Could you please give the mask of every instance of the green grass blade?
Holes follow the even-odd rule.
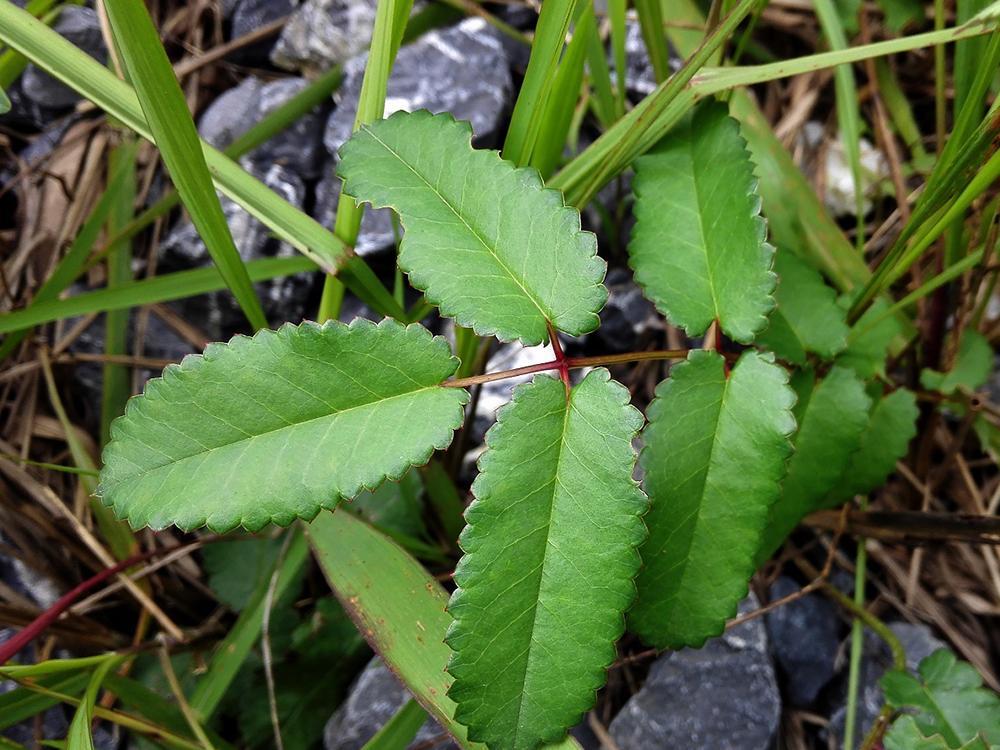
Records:
[[[594,105],[595,111],[603,127],[608,128],[618,117],[618,105],[615,95],[614,87],[612,83],[603,41],[596,23],[590,23],[587,46],[587,65],[594,94]]]
[[[354,124],[354,130],[384,117],[386,93],[393,63],[404,33],[413,4],[412,0],[378,0],[371,45],[363,79]],[[352,247],[357,241],[365,208],[341,191],[336,208],[334,234]],[[331,274],[325,279],[318,317],[319,322],[338,317],[343,297],[341,281]]]
[[[225,638],[217,646],[206,673],[198,682],[190,699],[190,706],[203,722],[212,717],[260,635],[265,611],[267,587],[258,587],[248,604],[241,612],[236,622]],[[301,581],[301,575],[309,559],[309,548],[300,529],[296,528],[290,531],[293,536],[283,557],[277,564],[278,576],[274,592],[273,601],[277,602]]]
[[[849,65],[838,65],[834,71],[834,77],[837,119],[841,139],[854,182],[855,206],[857,225],[855,248],[861,253],[864,245],[864,194],[862,186],[862,170],[860,150],[860,142],[862,126],[858,106],[857,89],[853,71]],[[814,0],[814,6],[824,35],[831,49],[836,51],[848,49],[848,44],[841,18],[832,0]]]
[[[177,191],[214,262],[254,329],[267,328],[267,320],[231,235],[211,178],[197,131],[176,77],[160,41],[157,31],[143,3],[132,0],[106,0],[105,6],[118,50],[131,79],[153,138]]]
[[[0,730],[6,729],[39,714],[60,703],[59,699],[31,690],[26,687],[21,687],[0,695]],[[68,676],[59,675],[51,679],[46,676],[36,680],[33,684],[41,685],[58,693],[74,695],[83,690],[89,681],[89,675],[85,672],[81,671]]]
[[[402,708],[398,710],[388,722],[363,746],[362,750],[405,750],[413,740],[420,728],[427,719],[427,713],[416,700],[410,699]]]
[[[108,672],[115,664],[115,660],[107,660],[95,669],[82,699],[79,704],[72,720],[66,740],[66,750],[94,750],[94,745],[91,729],[94,705],[104,679]]]
[[[337,597],[360,631],[424,709],[450,733],[462,748],[484,748],[466,740],[466,729],[453,719],[456,705],[447,695],[451,680],[445,669],[451,653],[443,640],[451,619],[445,610],[449,598],[439,583],[415,560],[388,538],[348,512],[322,513],[306,529],[318,561]]]
[[[63,299],[52,299],[0,316],[0,335],[68,317],[177,300],[226,289],[217,269],[210,267],[159,276],[73,296]],[[286,258],[269,258],[252,261],[245,265],[252,281],[257,282],[292,274],[316,270],[316,266],[309,258],[299,256]]]
[[[579,98],[587,49],[594,30],[594,16],[592,7],[588,3],[576,24],[573,35],[557,68],[551,92],[544,106],[544,112],[529,163],[538,170],[544,180],[554,171],[561,159],[570,129],[576,103]]]
[[[627,63],[625,46],[627,33],[626,20],[626,0],[608,0],[607,6],[611,29],[610,35],[611,41],[612,59],[614,63],[616,78],[616,93],[617,118],[622,117],[625,113]]]
[[[661,83],[669,78],[670,74],[669,60],[670,56],[665,34],[660,0],[635,0],[634,4],[638,15],[641,32],[657,83]]]
[[[138,149],[137,142],[130,140],[114,148],[109,159],[109,170],[113,173],[122,168],[126,170],[125,181],[107,220],[107,232],[112,235],[131,220],[136,194],[136,157]],[[124,412],[125,404],[131,394],[130,371],[126,366],[108,361],[103,368],[101,415],[101,445],[109,440],[111,421]],[[130,241],[126,239],[111,246],[107,262],[107,286],[112,289],[132,281],[132,251]],[[107,312],[105,323],[105,355],[126,355],[129,313],[126,309]]]
[[[232,159],[236,159],[251,151],[284,130],[308,112],[328,99],[340,85],[343,79],[342,68],[335,67],[310,83],[281,105],[268,114],[224,149],[222,153]],[[115,232],[110,234],[103,247],[96,252],[92,263],[108,252],[110,247],[123,240],[130,239],[178,205],[180,198],[175,190],[169,188],[156,202]]]
[[[6,93],[0,87],[0,114],[5,114],[10,111],[11,107],[11,103]]]
[[[503,157],[520,166],[530,163],[531,156],[543,127],[546,111],[546,105],[553,88],[565,39],[571,23],[581,10],[582,0],[548,0],[542,7],[537,24],[530,57],[524,79],[513,112],[502,151]]]

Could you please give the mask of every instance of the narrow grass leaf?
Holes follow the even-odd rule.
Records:
[[[427,713],[416,700],[410,698],[373,737],[364,744],[362,750],[405,750],[413,741],[417,733],[428,717]]]
[[[657,83],[661,83],[670,77],[670,54],[664,31],[664,23],[660,0],[635,0],[634,4],[637,12],[641,32],[648,56],[652,66]]]
[[[138,142],[130,140],[113,148],[109,161],[109,169],[113,174],[120,165],[125,171],[125,179],[114,205],[108,215],[107,232],[112,235],[131,220],[136,196],[136,157],[138,150]],[[131,372],[126,366],[108,361],[103,368],[100,436],[102,446],[110,438],[110,423],[124,412],[125,405],[131,394]],[[112,289],[132,281],[132,250],[130,240],[122,240],[110,248],[107,263],[107,286]],[[105,317],[105,354],[111,356],[127,354],[128,321],[130,317],[128,310],[108,311]]]
[[[638,282],[660,311],[691,336],[701,335],[716,319],[727,336],[748,344],[767,323],[767,316],[774,306],[775,275],[771,270],[774,249],[765,241],[766,232],[752,164],[737,122],[731,118],[725,105],[711,100],[700,106],[650,153],[636,160],[636,223],[629,246],[630,262]]]
[[[63,318],[182,299],[225,289],[225,284],[215,267],[166,274],[60,299],[50,299],[34,303],[26,308],[0,316],[0,333],[9,333]],[[249,262],[246,267],[252,281],[257,282],[292,274],[316,270],[316,264],[308,258],[300,256],[285,258],[267,258]],[[4,342],[2,351],[6,351],[8,338]]]
[[[780,497],[771,508],[762,546],[757,558],[759,563],[768,558],[781,544],[805,515],[824,506],[826,498],[844,474],[869,422],[870,401],[863,384],[850,369],[835,366],[822,381],[800,393],[796,414],[799,427],[793,441],[795,450],[789,462]]]
[[[449,732],[463,750],[486,748],[467,739],[465,727],[454,718],[455,704],[447,695],[451,680],[445,669],[450,653],[443,640],[451,619],[445,611],[448,595],[423,566],[388,538],[351,513],[323,513],[307,527],[307,534],[318,561],[334,593],[372,647],[425,710]]]
[[[94,750],[95,746],[91,732],[91,724],[93,720],[93,712],[95,703],[105,677],[111,668],[118,664],[119,660],[109,659],[96,667],[85,692],[75,712],[69,728],[66,740],[66,750]]]
[[[401,113],[360,129],[342,148],[338,171],[345,181],[345,192],[376,207],[391,207],[399,213],[405,230],[398,262],[415,286],[448,317],[482,335],[496,335],[503,340],[519,339],[528,346],[548,339],[548,324],[573,336],[594,330],[608,293],[602,283],[606,265],[596,254],[596,237],[580,230],[580,212],[564,205],[561,194],[544,188],[535,170],[515,168],[492,151],[471,149],[471,127],[450,117],[423,112]]]
[[[816,354],[825,359],[830,359],[846,347],[849,329],[846,324],[846,312],[837,302],[835,290],[825,284],[821,275],[805,261],[790,251],[782,249],[776,255],[774,269],[779,279],[775,294],[776,306],[770,316],[768,327],[757,338],[757,343],[773,351],[779,358],[794,364],[805,364],[808,353]]]
[[[106,449],[98,494],[134,526],[195,528],[204,525],[221,533],[240,525],[253,532],[270,523],[289,524],[296,518],[308,518],[387,479],[398,479],[412,466],[425,463],[435,449],[445,448],[464,417],[465,390],[439,386],[458,366],[445,341],[417,325],[404,326],[388,318],[378,325],[359,319],[349,326],[332,321],[322,326],[305,323],[209,346],[203,355],[190,356],[148,384],[142,397],[131,399],[125,415],[112,425],[112,440]]]
[[[562,381],[543,375],[515,390],[512,402],[499,411],[497,424],[490,430],[473,491],[476,498],[465,514],[468,524],[459,541],[465,554],[455,571],[456,591],[447,607],[455,619],[446,640],[455,653],[447,669],[455,680],[448,695],[459,704],[455,717],[469,728],[469,736],[495,750],[532,750],[543,743],[560,741],[592,705],[616,653],[614,644],[624,629],[623,613],[636,594],[632,580],[641,563],[636,548],[646,535],[641,518],[648,500],[631,477],[636,457],[631,443],[642,423],[642,415],[629,405],[629,393],[602,368],[591,372],[568,393]]]
[[[533,40],[528,66],[512,114],[502,152],[504,158],[519,166],[529,164],[546,115],[546,105],[552,92],[565,40],[571,24],[584,4],[584,0],[550,0],[542,5]]]
[[[117,47],[132,82],[155,143],[179,194],[218,269],[253,327],[264,328],[267,322],[254,289],[232,238],[210,176],[197,132],[178,82],[145,5],[134,0],[106,0],[105,5]]]
[[[649,410],[641,462],[645,474],[644,485],[652,505],[646,519],[650,537],[640,550],[645,563],[637,579],[638,601],[629,615],[629,628],[658,648],[700,647],[707,638],[720,634],[746,592],[770,506],[777,500],[796,424],[791,411],[795,398],[784,369],[773,363],[773,356],[747,351],[727,376],[724,359],[716,353],[698,350],[672,368],[670,377],[659,386]]]

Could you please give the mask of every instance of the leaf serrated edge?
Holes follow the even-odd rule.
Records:
[[[211,342],[201,354],[188,354],[178,363],[169,364],[160,375],[147,381],[142,393],[134,395],[127,401],[124,413],[110,424],[111,439],[102,452],[102,465],[105,465],[120,434],[120,425],[136,414],[142,415],[143,398],[154,397],[161,386],[160,383],[195,375],[203,367],[231,351],[237,353],[269,338],[286,338],[296,331],[306,327],[321,335],[328,329],[338,328],[347,332],[362,330],[397,330],[408,336],[428,338],[434,346],[443,347],[448,351],[452,374],[459,367],[459,359],[452,353],[446,338],[434,334],[418,323],[405,325],[391,318],[385,318],[377,324],[364,318],[356,318],[349,325],[333,319],[321,324],[304,320],[301,324],[286,323],[276,330],[261,329],[251,336],[238,334],[226,342]],[[297,519],[312,521],[323,510],[334,510],[346,499],[349,501],[362,491],[374,491],[386,481],[398,481],[412,468],[425,465],[436,450],[442,450],[450,444],[455,430],[465,421],[464,407],[470,398],[467,389],[461,389],[464,397],[457,405],[455,419],[427,449],[415,455],[414,460],[386,473],[382,479],[372,483],[361,482],[360,486],[347,493],[350,497],[335,495],[329,501],[319,503],[313,513],[273,513],[259,524],[247,524],[244,520],[214,519],[208,512],[185,524],[167,524],[163,527],[153,527],[147,518],[140,521],[141,526],[136,526],[136,518],[110,501],[108,494],[112,490],[101,480],[93,494],[114,511],[116,517],[127,521],[134,528],[165,528],[166,525],[175,525],[184,532],[206,527],[215,533],[225,533],[240,527],[253,534],[269,524],[287,526]]]
[[[493,155],[498,163],[526,180],[525,187],[537,190],[550,205],[561,211],[568,211],[574,219],[576,243],[583,252],[582,260],[586,262],[590,290],[597,290],[590,315],[592,325],[570,330],[562,328],[552,319],[551,311],[545,310],[530,294],[529,297],[544,319],[557,329],[571,335],[582,335],[596,330],[600,323],[599,313],[606,304],[609,294],[603,283],[608,265],[599,255],[596,235],[583,229],[579,210],[567,204],[561,191],[545,186],[540,174],[533,166],[518,167],[501,157],[500,152],[490,149],[477,149],[472,146],[473,129],[469,122],[457,119],[450,113],[433,114],[428,109],[419,109],[413,112],[399,111],[384,120],[389,121],[410,117],[441,122],[443,128],[455,127],[465,135],[469,154]],[[438,307],[441,315],[455,320],[458,324],[471,329],[479,336],[494,336],[502,342],[521,341],[526,347],[545,343],[547,336],[535,337],[524,336],[512,330],[504,330],[478,323],[468,315],[452,309],[427,291],[429,284],[424,275],[418,274],[400,262],[400,269],[406,273],[413,287],[422,293],[429,303]],[[354,198],[357,204],[367,203],[374,208],[390,208],[397,214],[404,229],[404,235],[400,243],[400,252],[405,241],[406,222],[398,207],[390,203],[380,204],[355,196],[341,168],[345,153],[353,147],[349,138],[338,150],[337,176],[342,179],[344,193]],[[361,126],[360,132],[371,133],[378,122]]]
[[[646,501],[641,511],[635,514],[641,528],[640,538],[626,548],[634,563],[634,569],[627,582],[631,589],[630,603],[618,612],[620,622],[613,639],[609,641],[608,657],[593,671],[604,676],[593,688],[587,701],[581,703],[581,707],[570,720],[568,727],[575,726],[591,707],[596,699],[596,695],[606,680],[606,673],[617,657],[616,644],[626,630],[626,613],[635,601],[637,593],[635,578],[642,564],[639,550],[649,534],[643,519],[649,508],[649,500],[640,483],[634,478],[635,468],[639,457],[637,452],[632,450],[628,468],[628,482]],[[476,487],[491,461],[490,455],[496,435],[507,411],[513,408],[524,390],[540,378],[559,380],[548,374],[538,374],[530,382],[517,385],[512,392],[511,400],[497,410],[495,423],[489,428],[484,439],[486,449],[477,460],[478,474],[472,485],[473,499],[465,511],[468,524],[466,530],[474,525],[467,517],[479,501]],[[612,378],[607,368],[599,367],[588,373],[586,377],[595,376],[612,385],[621,398],[617,403],[630,415],[634,415],[635,429],[630,432],[628,441],[633,442],[645,425],[645,416],[631,404],[631,395],[627,388]],[[457,631],[461,629],[464,618],[454,617],[443,640],[453,650],[445,671],[455,680],[449,688],[448,694],[456,703],[455,719],[465,725],[463,703],[455,699],[451,692],[458,682],[451,668],[462,660],[452,646]],[[462,585],[464,558],[456,566],[453,576],[456,587],[449,600],[446,610],[451,614],[453,604],[460,602],[464,594]],[[565,737],[567,729],[539,737],[542,743],[554,743]],[[465,533],[464,529],[459,539],[459,545],[464,554],[473,554],[466,550],[463,540]],[[470,727],[469,739],[480,742],[485,741],[480,737],[476,737]],[[567,409],[571,408],[571,403],[567,402]]]
[[[785,450],[782,474],[774,480],[772,500],[765,509],[757,540],[758,547],[763,540],[763,536],[768,522],[770,508],[779,499],[788,464],[795,450],[792,439],[798,428],[793,409],[797,401],[797,395],[790,385],[790,376],[786,368],[776,361],[773,353],[749,349],[744,352],[734,368],[739,366],[744,357],[754,356],[766,364],[773,365],[781,374],[781,384],[787,391],[790,396],[787,405],[780,409],[780,413],[784,413],[786,429],[781,432]],[[710,639],[722,635],[726,628],[726,622],[737,614],[740,602],[749,594],[749,582],[757,567],[755,550],[748,558],[745,569],[739,572],[741,578],[747,582],[739,589],[739,596],[717,627],[700,639],[667,641],[654,644],[657,648],[674,649],[683,647],[700,648]],[[657,387],[654,399],[646,411],[653,413],[654,406],[661,398],[661,389],[665,392],[673,386],[674,379],[672,374]],[[649,446],[645,444],[639,454],[639,465],[645,472]],[[692,357],[715,353],[702,350],[692,350],[681,365],[691,362]],[[649,425],[653,423],[654,415],[649,419]]]
[[[736,136],[751,168],[745,195],[753,198],[750,213],[750,218],[755,227],[757,241],[760,249],[761,259],[767,267],[766,274],[770,282],[764,294],[766,307],[757,315],[759,323],[748,333],[740,333],[729,330],[720,322],[723,332],[738,343],[751,344],[757,335],[769,325],[769,315],[777,305],[774,294],[778,281],[777,275],[774,271],[774,257],[777,249],[767,241],[767,220],[762,214],[762,199],[759,193],[759,179],[754,172],[756,165],[752,158],[748,142],[742,133],[739,121],[730,114],[727,106],[725,117],[726,127],[735,128]],[[650,293],[647,275],[637,268],[633,253],[628,253],[627,265],[632,269],[635,282],[639,285],[645,297],[650,300],[657,310],[673,323],[672,315]],[[637,204],[643,193],[643,180],[639,179],[638,174],[633,184],[634,200]],[[698,337],[705,333],[706,329],[699,331],[690,329],[686,326],[678,326],[684,330],[688,337]],[[629,244],[635,241],[641,231],[638,220],[632,228]],[[655,158],[656,154],[653,152],[639,157],[636,161]]]

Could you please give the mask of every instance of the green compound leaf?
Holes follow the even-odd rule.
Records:
[[[883,738],[883,747],[887,750],[955,750],[940,733],[928,736],[922,734],[915,719],[909,715],[902,715],[894,722]],[[982,737],[977,737],[962,745],[956,750],[996,750],[997,746],[990,747]]]
[[[899,389],[880,399],[871,410],[868,424],[861,437],[861,441],[837,487],[826,504],[835,504],[860,494],[865,494],[882,485],[895,468],[896,462],[906,454],[910,442],[917,432],[916,422],[919,415],[915,394],[905,389]]]
[[[322,508],[334,508],[341,499],[378,486],[384,479],[399,479],[409,467],[427,462],[433,450],[445,447],[463,420],[464,390],[437,385],[458,367],[445,341],[417,325],[406,326],[388,319],[377,325],[367,322],[287,325],[276,331],[263,331],[251,338],[239,336],[227,344],[210,344],[203,355],[188,357],[148,384],[143,396],[130,400],[125,415],[114,422],[97,493],[134,526],[195,528],[205,524],[219,533],[241,525],[252,532],[271,522],[286,525],[298,518],[312,519]]]
[[[952,394],[960,388],[973,391],[985,383],[992,369],[994,355],[989,342],[980,334],[972,329],[963,332],[959,349],[954,365],[950,371],[944,373],[928,369],[923,370],[921,374],[921,384],[929,390],[934,390],[946,395]]]
[[[593,704],[596,690],[605,682],[605,670],[615,658],[615,642],[624,630],[623,613],[636,595],[632,579],[641,564],[636,548],[646,535],[641,518],[648,502],[632,476],[635,460],[632,441],[642,424],[641,414],[629,405],[629,393],[602,368],[593,371],[567,395],[563,382],[544,375],[515,390],[512,403],[502,408],[489,434],[473,491],[476,499],[466,512],[468,525],[459,539],[465,554],[455,572],[456,591],[448,607],[455,619],[446,640],[455,652],[448,668],[455,680],[448,694],[459,704],[455,717],[469,728],[469,736],[495,750],[533,750],[543,743],[559,740]]]
[[[825,378],[813,387],[807,384],[800,390],[796,412],[799,428],[793,441],[795,450],[789,462],[781,496],[771,509],[763,544],[757,559],[759,564],[774,552],[805,515],[828,504],[824,501],[843,475],[860,443],[862,435],[869,423],[869,410],[871,403],[863,384],[851,370],[837,366]]]
[[[597,314],[608,297],[603,282],[606,265],[598,256],[595,235],[581,231],[579,211],[565,205],[561,193],[545,189],[535,169],[516,168],[493,151],[471,149],[471,127],[450,117],[420,111],[413,113],[399,112],[387,119],[363,126],[341,149],[338,173],[344,180],[344,191],[358,200],[398,211],[405,231],[400,248],[399,265],[441,313],[478,333],[535,345],[548,339],[547,322],[573,336],[594,330],[599,322]]]
[[[700,647],[707,638],[720,634],[744,597],[771,504],[777,499],[796,424],[791,411],[795,398],[784,369],[773,363],[773,356],[746,351],[727,378],[723,358],[714,352],[692,351],[687,361],[674,366],[669,379],[661,383],[649,408],[641,464],[645,472],[644,485],[652,504],[646,519],[650,538],[641,549],[644,565],[637,579],[638,601],[629,616],[629,628],[658,648]]]
[[[775,293],[776,307],[771,313],[769,327],[757,336],[757,343],[773,351],[779,358],[794,364],[805,364],[808,353],[814,353],[825,359],[830,359],[846,347],[848,331],[845,311],[837,304],[835,291],[825,284],[821,275],[798,256],[786,250],[776,253],[774,269],[778,276],[779,283]]]
[[[1000,696],[982,686],[982,678],[970,664],[957,660],[954,654],[946,649],[940,649],[923,660],[919,666],[919,679],[906,672],[892,671],[883,676],[881,683],[888,704],[897,709],[915,711],[913,718],[921,734],[927,736],[938,734],[943,736],[951,748],[958,748],[978,735],[993,745],[1000,743]]]
[[[661,312],[692,336],[701,335],[716,318],[724,332],[736,341],[748,343],[767,325],[767,317],[775,303],[772,294],[777,280],[771,268],[774,249],[765,242],[766,226],[760,215],[760,201],[752,164],[736,120],[730,117],[726,106],[713,100],[703,103],[648,154],[637,159],[634,185],[636,225],[628,248],[636,280]]]

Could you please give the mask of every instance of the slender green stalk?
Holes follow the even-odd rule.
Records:
[[[416,700],[412,699],[402,706],[375,735],[363,746],[362,750],[405,750],[413,740],[420,728],[428,718],[427,713]]]
[[[131,220],[136,196],[136,176],[135,169],[138,143],[130,139],[112,149],[109,160],[109,170],[113,173],[117,171],[120,164],[126,171],[125,180],[114,206],[109,213],[107,224],[108,234],[112,234]],[[128,367],[108,361],[103,368],[100,436],[102,445],[107,443],[110,438],[110,426],[112,421],[124,412],[125,404],[131,394],[131,379]],[[132,253],[130,240],[123,240],[113,246],[107,261],[107,287],[114,288],[132,281]],[[112,356],[126,354],[129,311],[125,310],[108,311],[105,320],[105,354]]]
[[[665,36],[660,0],[635,0],[634,4],[637,11],[642,35],[657,83],[661,83],[669,78],[670,74],[669,59],[670,55]]]
[[[144,5],[133,0],[105,0],[104,5],[114,34],[116,46],[132,81],[151,134],[175,186],[210,255],[252,326],[257,329],[267,327],[266,317],[234,243],[210,176],[198,134],[179,84],[159,39],[159,35]]]
[[[626,0],[608,0],[607,6],[611,29],[611,42],[612,58],[614,62],[616,78],[616,95],[617,115],[618,119],[625,114],[626,80],[627,67],[625,46],[626,38]]]
[[[859,255],[864,250],[864,198],[860,149],[861,123],[855,78],[851,67],[845,64],[837,66],[834,71],[836,110],[841,142],[850,168],[854,187],[855,211],[857,219],[855,245]],[[831,0],[814,0],[815,9],[824,35],[832,51],[842,51],[849,48],[838,11]]]
[[[864,642],[864,624],[857,616],[852,623],[845,724],[844,733],[844,750],[852,750],[856,733],[856,722],[860,680],[861,662]],[[859,608],[864,609],[866,578],[866,566],[867,558],[865,537],[858,537],[855,567],[854,595],[853,602]],[[861,509],[866,510],[867,502],[862,501]]]
[[[404,35],[406,24],[412,9],[412,0],[378,0],[371,46],[360,93],[354,124],[354,130],[383,117],[385,108],[385,99],[393,62]],[[341,192],[337,203],[334,234],[349,246],[356,244],[363,215],[364,208],[347,195]],[[341,282],[331,274],[326,277],[318,314],[319,321],[338,317],[344,294]]]

